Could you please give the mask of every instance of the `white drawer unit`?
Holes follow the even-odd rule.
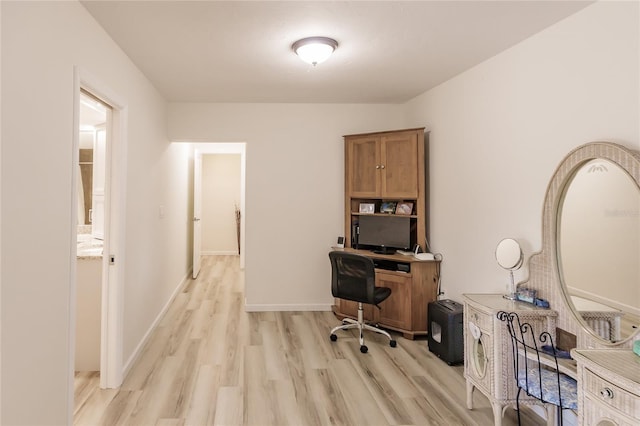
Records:
[[[640,424],[640,357],[636,356],[630,349],[595,349],[593,350],[573,350],[572,354],[578,364],[579,400],[579,424],[584,425],[612,426],[635,425]]]
[[[538,334],[544,331],[555,332],[556,311],[540,308],[531,304],[508,300],[497,294],[464,294],[464,375],[466,380],[467,398],[467,409],[473,409],[473,391],[477,389],[488,398],[492,406],[495,426],[501,426],[504,408],[516,403],[517,388],[514,377],[510,338],[504,323],[497,318],[497,313],[501,311],[518,313],[522,321],[529,322]],[[521,394],[520,403],[526,405],[540,402]]]

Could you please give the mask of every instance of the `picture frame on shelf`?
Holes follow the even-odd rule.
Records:
[[[411,215],[413,211],[413,202],[399,202],[396,207],[395,214],[400,215]]]
[[[381,202],[380,213],[392,214],[395,212],[396,208],[397,202],[393,202],[387,201],[382,203]]]
[[[373,203],[360,203],[359,206],[359,213],[366,214],[371,214],[375,213],[375,204]]]

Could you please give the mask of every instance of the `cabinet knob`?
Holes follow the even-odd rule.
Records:
[[[608,387],[601,389],[600,393],[603,398],[609,399],[613,399],[614,395],[613,391],[609,388]]]
[[[381,165],[380,167],[381,169],[385,169],[385,165]]]
[[[376,169],[380,169],[382,167],[380,165],[376,165]]]

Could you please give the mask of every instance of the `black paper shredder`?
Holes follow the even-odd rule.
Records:
[[[432,302],[428,304],[428,346],[430,351],[450,365],[458,364],[464,362],[463,319],[463,306],[459,303],[449,299]]]

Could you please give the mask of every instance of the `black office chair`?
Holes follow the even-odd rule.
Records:
[[[528,395],[541,401],[557,407],[557,415],[561,426],[563,422],[562,410],[567,409],[577,410],[577,384],[576,380],[559,371],[558,362],[558,355],[560,351],[554,346],[552,337],[549,332],[543,331],[537,338],[530,323],[522,323],[517,313],[500,311],[497,316],[501,321],[505,322],[511,339],[512,345],[513,370],[518,389],[516,404],[518,416],[518,422],[520,426],[520,416],[519,399],[522,389]],[[554,411],[547,409],[547,416],[551,417]]]
[[[342,324],[332,329],[330,336],[331,341],[337,341],[336,331],[358,328],[359,332],[360,350],[364,354],[369,350],[364,343],[363,330],[369,330],[384,335],[389,339],[391,347],[396,347],[396,342],[388,332],[365,323],[363,315],[363,303],[375,305],[379,308],[378,304],[388,298],[391,293],[391,289],[384,287],[375,287],[375,269],[373,261],[369,258],[361,255],[340,251],[333,251],[329,253],[332,270],[332,295],[337,298],[358,302],[358,321],[348,318],[343,319]]]

